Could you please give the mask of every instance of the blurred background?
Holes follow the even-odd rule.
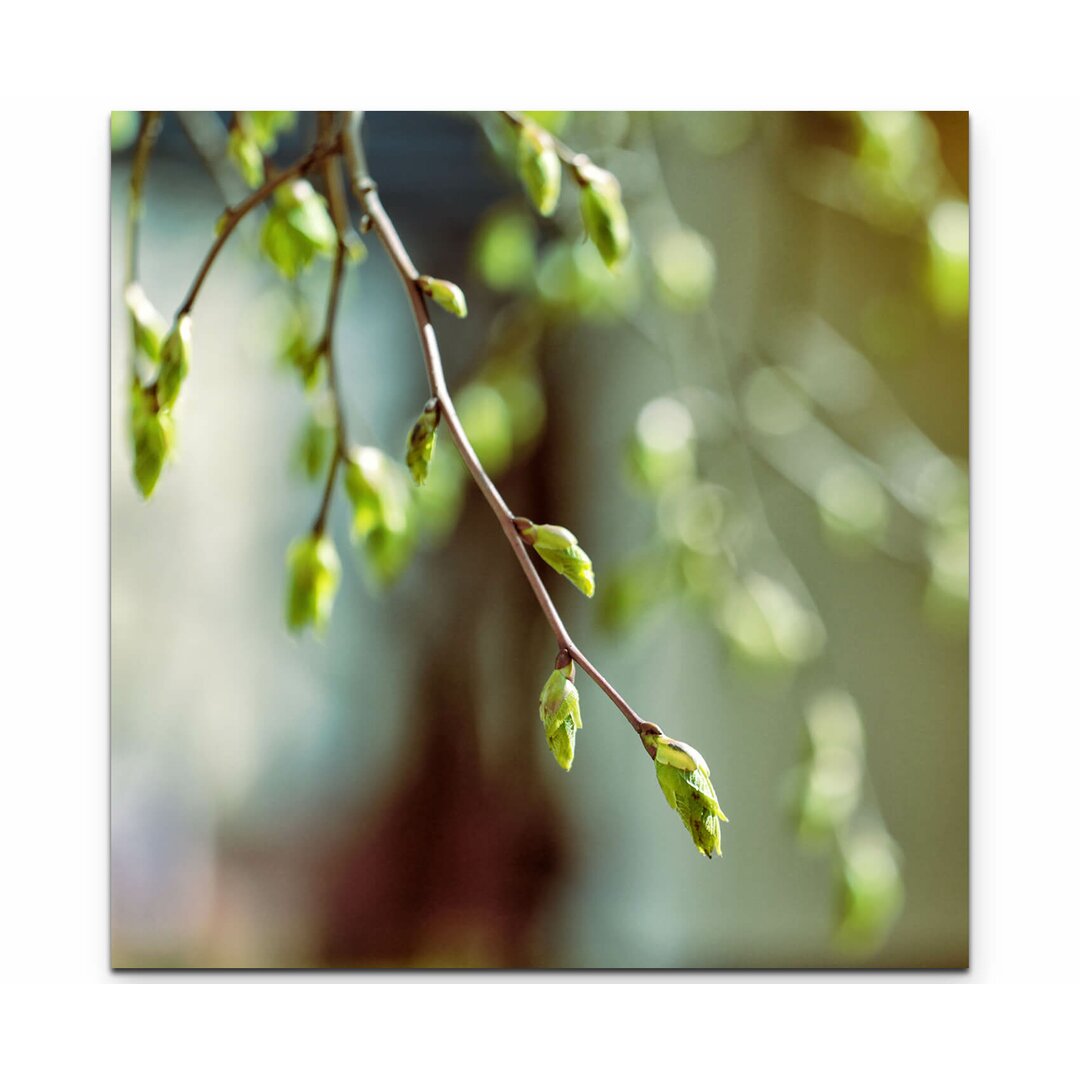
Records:
[[[147,503],[133,485],[128,419],[130,332],[123,301],[128,190],[138,114],[114,113],[112,126],[112,517],[111,918],[114,967],[966,967],[968,954],[968,130],[966,114],[531,113],[539,122],[619,177],[634,239],[630,261],[613,274],[585,242],[570,178],[551,221],[534,215],[515,174],[513,130],[495,114],[368,114],[363,139],[384,203],[420,271],[459,282],[469,299],[469,319],[435,317],[450,387],[476,448],[515,512],[571,527],[595,562],[598,595],[589,601],[544,567],[541,572],[575,640],[640,713],[704,753],[724,812],[723,860],[703,860],[660,792],[652,764],[620,714],[582,673],[583,727],[569,774],[552,761],[535,708],[556,648],[510,549],[444,437],[425,489],[402,485],[402,524],[377,543],[351,543],[349,504],[339,491],[330,524],[345,570],[326,637],[291,637],[284,625],[285,549],[309,528],[321,498],[329,435],[325,387],[303,379],[294,343],[324,311],[329,261],[286,283],[260,254],[257,214],[231,237],[195,305],[192,368],[177,410],[178,448]],[[151,301],[170,317],[193,279],[223,208],[247,191],[234,114],[166,114],[146,175],[138,276]],[[369,234],[367,259],[347,269],[337,335],[338,374],[352,439],[402,460],[405,438],[428,393],[415,327],[394,268]],[[311,147],[315,117],[285,118],[264,151],[280,167]]]

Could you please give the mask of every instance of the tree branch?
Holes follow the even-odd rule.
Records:
[[[555,636],[558,649],[569,653],[618,708],[637,733],[660,731],[658,727],[643,720],[611,685],[573,642],[514,524],[514,516],[482,466],[463,428],[446,385],[437,339],[427,309],[425,298],[418,284],[418,273],[379,197],[376,184],[369,175],[359,135],[361,113],[352,113],[341,129],[342,149],[353,190],[368,220],[401,277],[417,326],[431,393],[438,400],[444,422],[470,474],[494,513]]]

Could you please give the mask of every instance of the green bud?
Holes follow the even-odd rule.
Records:
[[[710,859],[714,853],[721,855],[720,823],[728,820],[719,806],[706,762],[699,752],[689,745],[672,739],[658,732],[647,731],[640,735],[643,743],[655,762],[658,781],[667,802],[678,813],[699,851]]]
[[[175,323],[161,346],[161,364],[157,382],[158,400],[163,408],[171,408],[177,399],[183,382],[187,375],[190,363],[191,319],[186,313]]]
[[[578,689],[574,684],[574,664],[562,651],[557,659],[555,669],[543,687],[539,703],[539,713],[549,745],[558,764],[567,772],[571,768],[574,756],[576,731],[582,727]],[[564,659],[565,663],[559,667],[559,661]]]
[[[130,422],[133,451],[133,473],[136,484],[145,499],[149,499],[155,487],[163,466],[171,451],[174,440],[174,430],[171,417],[165,412],[158,409],[152,394],[136,382],[132,387]]]
[[[323,366],[324,352],[321,341],[315,341],[316,334],[311,313],[306,304],[301,302],[287,312],[282,325],[279,348],[279,358],[284,365],[293,369],[300,378],[305,389],[310,392],[316,387]]]
[[[578,545],[577,537],[562,526],[537,525],[525,518],[515,518],[514,523],[525,542],[534,548],[544,561],[574,584],[586,597],[592,597],[595,589],[595,579],[590,558]]]
[[[408,439],[406,453],[406,463],[416,484],[423,485],[426,480],[436,441],[436,431],[440,418],[440,408],[437,398],[431,398],[425,406],[424,410],[412,428]]]
[[[340,579],[341,567],[335,546],[329,536],[311,534],[295,540],[288,549],[287,564],[289,573],[286,606],[286,621],[290,630],[299,631],[310,624],[318,633],[324,630],[329,621],[335,596]]]
[[[385,586],[398,577],[408,564],[415,549],[416,521],[413,512],[414,504],[406,469],[375,447],[354,447],[350,452],[344,475],[346,490],[354,508],[353,542],[361,542],[365,563],[370,577],[376,585]]]
[[[337,233],[324,200],[306,180],[296,180],[279,186],[264,221],[261,237],[261,246],[264,253],[286,278],[294,278],[309,265],[316,255],[332,257],[337,249]]]
[[[304,424],[296,443],[293,457],[302,474],[313,481],[323,474],[326,464],[335,448],[335,424],[332,406],[327,402],[318,402]]]
[[[243,127],[237,126],[230,131],[228,139],[228,154],[248,186],[252,188],[259,187],[265,180],[264,162],[262,153],[256,142]]]
[[[586,232],[608,267],[613,268],[625,258],[629,250],[631,240],[628,220],[622,201],[620,184],[611,173],[598,167],[591,162],[575,166],[575,176],[581,188],[580,198],[582,215]]]
[[[526,121],[519,130],[518,141],[518,171],[529,197],[540,214],[548,218],[554,211],[559,199],[561,179],[561,163],[552,138],[548,132],[530,121]]]
[[[153,305],[140,285],[134,282],[125,288],[124,299],[132,318],[133,339],[135,348],[152,361],[157,362],[160,356],[162,340],[168,329],[168,323]]]
[[[242,124],[246,132],[263,152],[272,153],[276,150],[279,133],[290,130],[295,127],[297,119],[296,113],[292,111],[252,111],[245,113],[237,113],[237,122]]]
[[[385,528],[394,533],[403,533],[407,525],[407,487],[403,488],[395,469],[400,473],[400,467],[391,462],[381,450],[368,446],[352,448],[344,475],[346,490],[354,509],[353,532],[355,539],[365,539],[378,528]]]
[[[345,233],[343,238],[346,252],[346,257],[351,264],[358,264],[364,261],[367,256],[367,249],[359,234],[354,229],[350,229]]]
[[[460,318],[465,318],[467,314],[467,304],[462,290],[454,283],[441,279],[435,279],[425,275],[418,278],[418,284],[422,291],[446,310]]]

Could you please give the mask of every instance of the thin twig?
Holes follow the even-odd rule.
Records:
[[[254,208],[259,205],[280,186],[292,178],[305,174],[326,158],[341,151],[336,141],[317,145],[307,154],[269,179],[234,208],[227,209],[222,219],[221,230],[209,250],[176,314],[177,319],[190,312],[209,271],[223,246],[241,220]]]
[[[569,168],[577,182],[582,183],[579,173],[580,169],[591,164],[591,159],[585,154],[575,151],[560,140],[551,132],[544,129],[563,164]],[[500,111],[499,115],[517,130],[531,122],[520,113],[512,111]]]
[[[337,376],[334,346],[334,336],[347,251],[345,238],[348,227],[348,214],[343,181],[340,170],[340,156],[333,156],[323,163],[331,213],[337,235],[337,243],[329,291],[327,311],[323,334],[319,345],[326,367],[327,387],[331,398],[335,421],[335,445],[321,504],[313,526],[313,533],[318,536],[323,532],[331,505],[337,471],[347,454],[348,440],[344,413]]]
[[[142,194],[151,151],[160,131],[161,112],[146,111],[142,114],[133,159],[130,181],[126,244],[126,258],[125,289],[137,281],[138,273],[139,227],[143,211]],[[137,334],[136,318],[133,313],[130,318],[132,337],[130,348],[130,366],[133,385],[141,385],[137,362],[137,348],[135,341]]]
[[[138,242],[139,224],[142,214],[142,193],[149,161],[149,156],[160,130],[161,113],[148,111],[142,114],[133,159],[130,181],[130,193],[128,210],[126,286],[136,281],[138,274]]]
[[[327,388],[331,398],[335,422],[335,443],[322,500],[312,530],[316,536],[323,532],[332,500],[337,470],[347,453],[347,439],[344,414],[337,379],[333,341],[334,331],[346,252],[343,238],[340,233],[332,271],[326,320],[322,341],[320,345],[326,367]],[[335,163],[327,162],[328,168]]]
[[[353,191],[375,232],[401,277],[417,326],[431,393],[438,400],[444,422],[470,474],[494,513],[534,593],[543,614],[554,633],[559,651],[567,651],[619,709],[637,733],[658,732],[658,728],[642,719],[573,642],[514,524],[514,516],[494,484],[484,470],[463,428],[446,385],[437,339],[418,280],[419,275],[378,195],[376,185],[369,175],[359,136],[361,114],[353,113],[342,127],[342,148]]]

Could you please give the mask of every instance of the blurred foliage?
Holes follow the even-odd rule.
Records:
[[[787,678],[798,669],[817,670],[836,684],[828,660],[828,631],[811,593],[773,535],[754,476],[759,460],[777,469],[815,502],[825,538],[841,555],[862,559],[875,552],[918,565],[925,579],[927,613],[941,626],[965,629],[967,588],[967,477],[964,465],[945,456],[915,427],[865,355],[816,317],[793,308],[771,352],[734,360],[733,342],[709,310],[717,273],[709,242],[679,218],[663,180],[661,140],[685,140],[695,152],[719,158],[768,135],[782,166],[811,198],[859,218],[870,227],[908,237],[922,256],[913,259],[907,290],[867,306],[867,341],[888,359],[919,346],[917,336],[933,317],[964,326],[968,301],[968,216],[966,200],[942,164],[932,120],[918,113],[869,113],[828,117],[826,139],[790,121],[744,114],[689,114],[573,114],[560,127],[560,139],[625,167],[627,177],[649,176],[654,182],[632,184],[625,200],[634,239],[620,273],[610,273],[564,208],[553,214],[558,230],[537,228],[511,200],[499,206],[479,228],[475,264],[488,287],[534,307],[546,327],[572,320],[626,322],[662,352],[691,324],[704,344],[670,359],[678,380],[663,395],[644,403],[626,443],[627,478],[653,509],[655,530],[646,544],[600,575],[601,616],[611,630],[624,633],[662,604],[677,603],[707,617],[736,667]],[[900,858],[876,807],[863,751],[864,733],[857,706],[842,685],[807,699],[808,756],[789,786],[796,830],[809,847],[831,850],[838,879],[837,939],[845,949],[874,949],[886,935],[903,903]],[[512,171],[513,143],[499,124],[484,121],[493,152]],[[618,146],[604,141],[615,130]]]

